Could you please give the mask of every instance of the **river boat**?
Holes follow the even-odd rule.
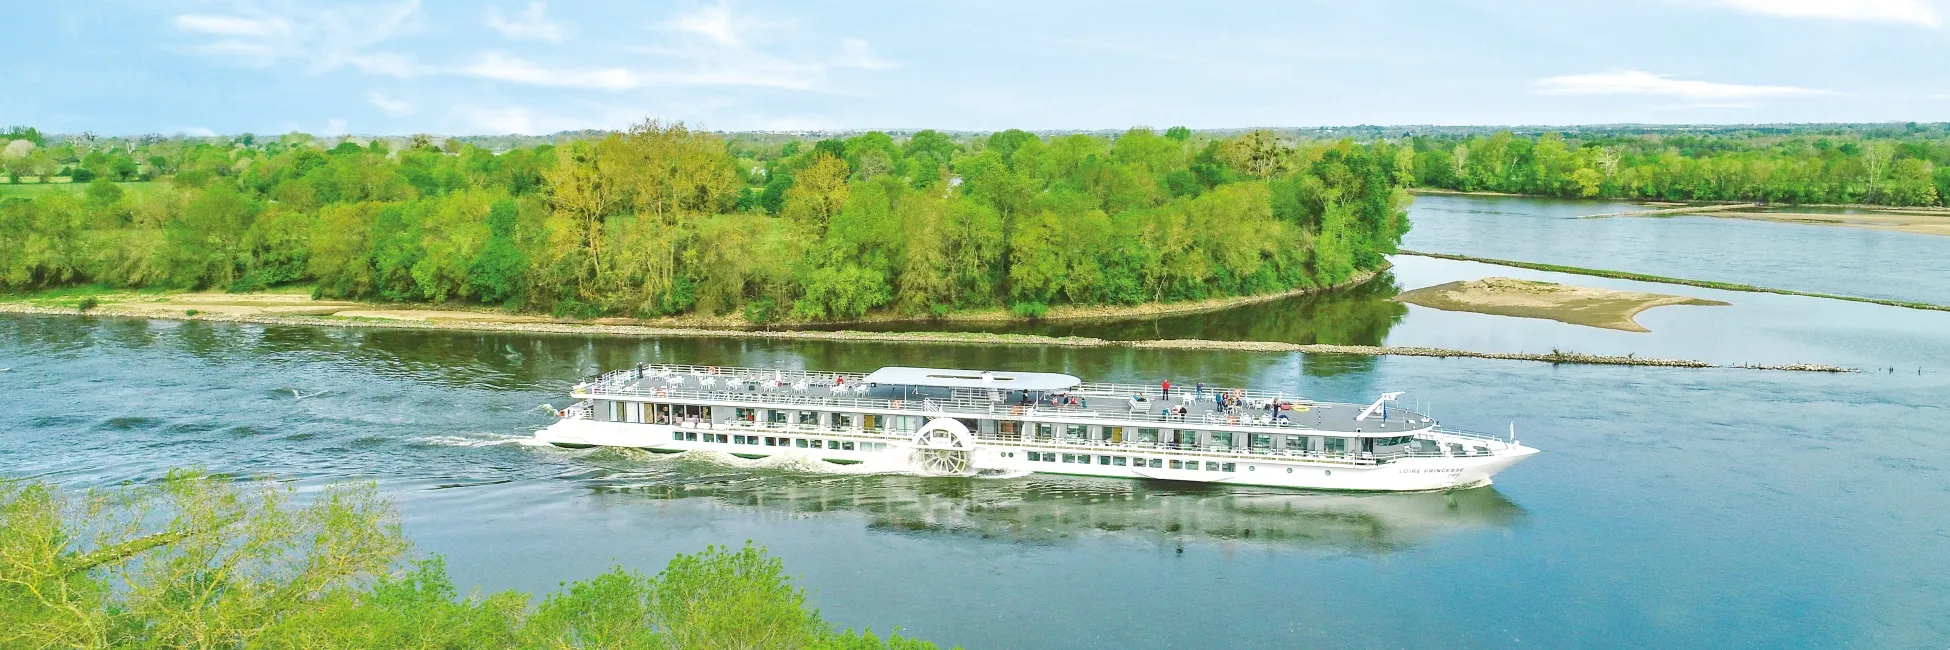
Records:
[[[574,385],[571,396],[581,401],[557,412],[561,419],[534,435],[540,441],[563,448],[628,447],[663,453],[714,451],[748,459],[783,457],[867,471],[954,475],[1041,473],[1350,491],[1418,491],[1463,488],[1488,484],[1494,475],[1537,452],[1508,437],[1444,428],[1427,415],[1393,405],[1401,393],[1384,393],[1370,404],[1320,402],[1278,393],[1232,388],[1087,383],[1069,374],[886,366],[869,374],[776,369],[641,364]]]

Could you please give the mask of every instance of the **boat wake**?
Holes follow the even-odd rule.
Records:
[[[537,445],[546,446],[546,444],[535,440],[532,436],[519,436],[500,434],[488,434],[484,433],[471,436],[453,435],[442,435],[421,437],[410,440],[410,444],[421,446],[438,446],[472,448],[512,445]]]

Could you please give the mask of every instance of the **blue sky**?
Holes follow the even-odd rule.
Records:
[[[143,133],[488,134],[619,127],[651,116],[719,130],[787,130],[876,128],[1089,129],[1182,125],[1198,128],[1378,124],[1714,123],[1950,120],[1950,0],[1369,1],[1252,3],[1048,2],[555,2],[104,0],[14,3],[0,57],[0,123],[34,125],[51,132]]]

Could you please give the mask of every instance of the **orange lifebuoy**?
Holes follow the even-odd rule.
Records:
[[[1227,416],[1227,424],[1231,425],[1235,425],[1239,422],[1237,416]]]
[[[718,369],[714,366],[710,367],[707,367],[707,373],[713,375],[718,374]]]

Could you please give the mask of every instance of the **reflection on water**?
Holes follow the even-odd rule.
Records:
[[[1408,311],[1405,305],[1389,300],[1401,291],[1391,274],[1384,272],[1371,281],[1344,289],[1292,297],[1208,312],[1108,321],[1053,321],[993,323],[925,322],[883,323],[835,326],[831,329],[875,331],[959,331],[1089,337],[1116,340],[1187,339],[1273,341],[1307,344],[1380,345]]]
[[[1547,365],[1465,359],[1359,359],[1241,352],[701,339],[651,340],[0,316],[0,473],[95,485],[154,478],[173,466],[289,478],[303,485],[372,478],[400,499],[409,534],[425,551],[444,554],[463,588],[540,590],[617,565],[653,572],[675,553],[750,539],[778,551],[831,620],[971,647],[1589,646],[1683,647],[1707,638],[1739,646],[1942,647],[1950,634],[1950,571],[1941,560],[1947,510],[1924,506],[1950,482],[1950,442],[1941,423],[1950,376],[1937,371],[1841,375]],[[1057,370],[1103,381],[1243,384],[1347,402],[1405,388],[1456,427],[1500,431],[1512,420],[1544,454],[1501,475],[1497,488],[1433,494],[1357,495],[1038,476],[976,480],[828,474],[631,453],[577,452],[521,444],[550,418],[534,410],[589,373],[644,361],[869,370],[889,363]],[[1900,335],[1865,341],[1888,317],[1882,312],[1809,309],[1790,300],[1775,320],[1803,319],[1797,329],[1755,318],[1726,339],[1875,349],[1877,357],[1937,358],[1950,348],[1941,320],[1916,320]],[[1412,308],[1391,337],[1532,335],[1503,321],[1426,320]],[[1421,272],[1404,262],[1397,275],[1410,287]],[[1687,331],[1670,320],[1648,324],[1657,332]]]
[[[750,468],[732,468],[711,461],[618,450],[584,452],[605,469],[578,478],[597,492],[655,499],[711,499],[728,504],[801,513],[851,512],[868,516],[871,527],[910,534],[959,536],[1013,542],[1052,543],[1105,534],[1167,543],[1203,539],[1287,546],[1317,546],[1364,552],[1390,551],[1426,542],[1444,533],[1485,528],[1508,528],[1524,520],[1524,511],[1490,487],[1435,493],[1387,494],[1310,493],[1287,490],[1163,482],[1034,475],[1015,478],[950,478],[891,475],[840,476]]]

